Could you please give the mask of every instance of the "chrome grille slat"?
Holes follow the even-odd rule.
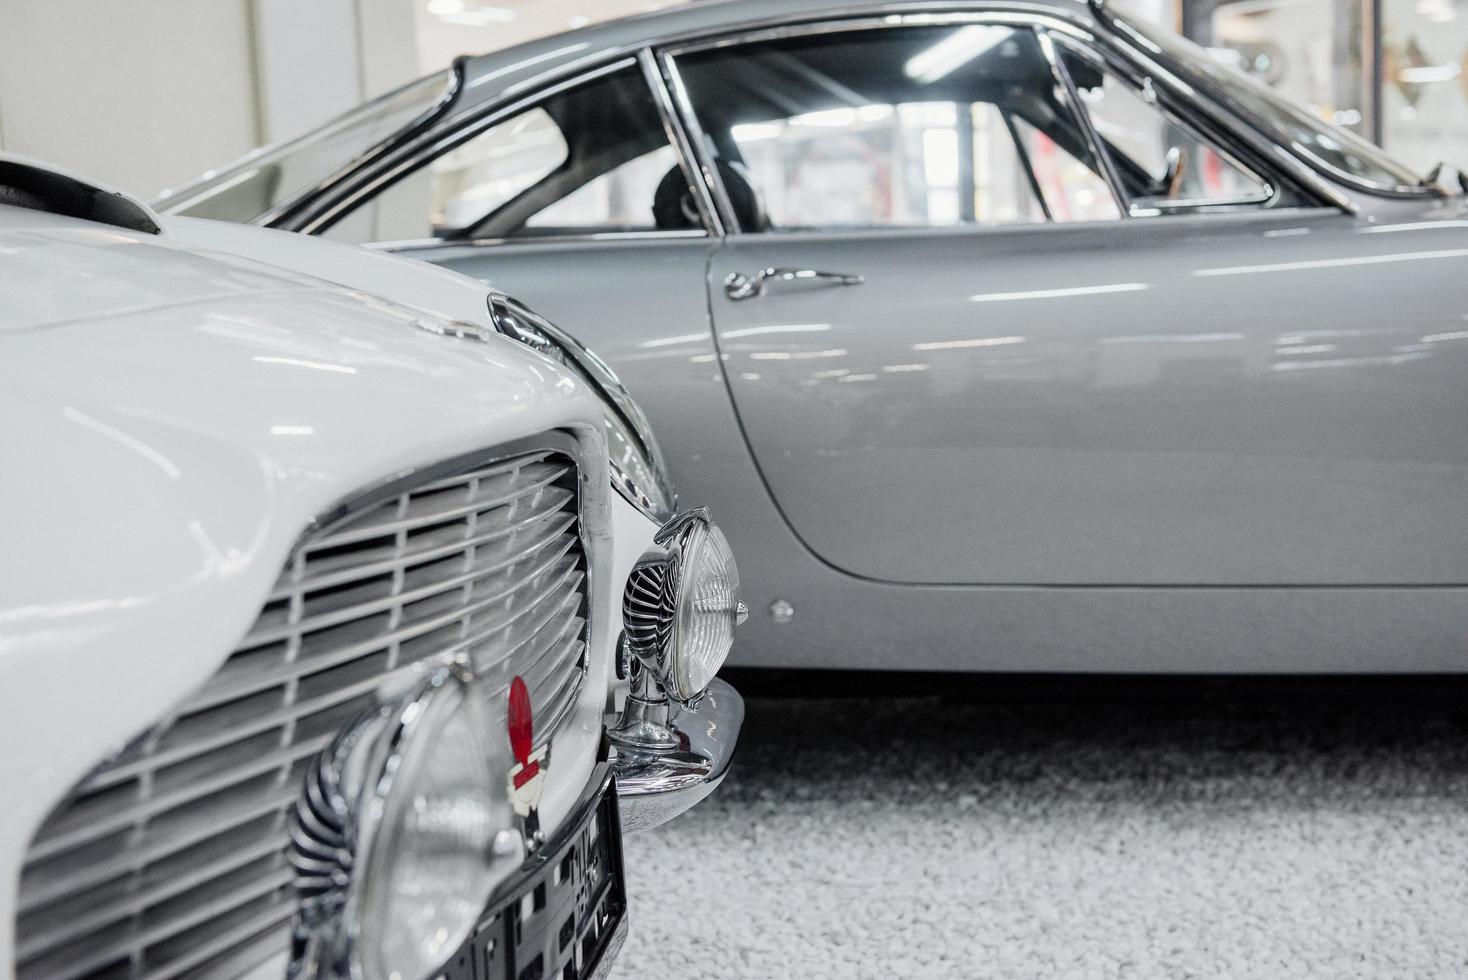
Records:
[[[294,902],[285,811],[293,804],[311,759],[402,670],[467,653],[493,697],[506,697],[511,676],[524,676],[535,706],[537,739],[554,730],[574,707],[586,667],[588,599],[579,524],[576,463],[558,450],[540,450],[385,489],[372,502],[303,537],[246,639],[215,676],[176,711],[79,785],[38,831],[27,855],[18,902],[16,972],[20,980],[120,977],[161,979],[258,963],[284,949]]]
[[[88,949],[81,958],[46,965],[47,972],[39,974],[49,980],[68,980],[85,976],[91,971],[117,961],[135,948],[145,946],[169,935],[187,930],[249,901],[289,887],[293,881],[291,869],[286,867],[245,886],[227,897],[193,907],[168,923],[125,935],[102,945]]]
[[[503,537],[523,530],[554,515],[562,517],[551,534],[563,533],[575,523],[575,517],[555,509],[546,509],[532,514],[507,527],[499,527],[473,538],[450,540],[437,546],[408,551],[400,557],[325,572],[294,585],[278,588],[271,596],[272,600],[286,598],[294,591],[309,592],[394,572],[399,569],[421,564],[460,553],[468,546],[481,547]],[[521,551],[534,550],[532,545]]]
[[[567,676],[560,682],[560,687],[545,702],[544,712],[546,716],[544,723],[535,718],[536,738],[542,738],[547,733],[557,731],[575,706],[575,698],[587,668],[584,659],[574,672],[568,672]],[[577,639],[571,646],[568,655],[580,658],[585,648],[585,644]]]
[[[444,522],[480,511],[484,511],[513,502],[516,498],[526,494],[516,493],[441,509],[429,510],[398,519],[360,526],[349,527],[327,535],[314,545],[314,550],[322,550],[360,542],[402,531],[408,531]],[[565,475],[566,470],[562,469],[541,476],[531,489],[540,489],[550,485]]]
[[[82,871],[40,882],[29,882],[22,885],[20,911],[24,914],[96,885],[168,858],[214,838],[228,835],[240,826],[282,809],[295,799],[296,787],[286,785],[273,794],[266,794],[252,806],[228,814],[236,820],[211,821],[195,829],[193,833],[182,833],[163,841],[117,852],[109,859],[89,864]]]
[[[517,588],[498,593],[469,604],[452,613],[447,613],[353,645],[333,655],[314,657],[309,662],[310,672],[294,669],[289,664],[243,678],[222,691],[208,693],[205,697],[190,703],[190,711],[233,700],[277,686],[293,676],[316,672],[354,660],[364,655],[429,634],[467,615],[481,612],[517,595],[521,590]],[[554,587],[541,590],[535,601],[552,591]],[[574,565],[567,565],[564,574],[569,577],[574,570]],[[496,630],[505,624],[498,624]]]
[[[170,877],[131,895],[126,901],[113,903],[102,909],[94,911],[72,905],[68,910],[71,917],[45,933],[29,933],[18,946],[17,957],[26,959],[47,948],[78,937],[115,921],[143,911],[149,907],[211,880],[218,878],[277,852],[279,848],[274,841],[264,840],[244,849],[227,851],[221,856],[205,864],[192,867],[187,873]],[[84,919],[77,914],[91,912],[93,917]]]
[[[291,636],[310,633],[359,618],[372,615],[448,592],[468,583],[497,573],[513,565],[516,555],[489,562],[485,568],[477,567],[457,575],[434,581],[406,591],[393,594],[374,600],[352,604],[296,622],[252,631],[245,639],[245,645],[252,648],[264,646],[287,639]]]
[[[139,980],[171,980],[188,972],[250,939],[273,930],[277,933],[274,937],[263,935],[264,946],[285,948],[289,941],[288,930],[291,911],[290,906],[270,905],[263,911],[216,935],[210,940],[193,948],[184,956],[169,962],[166,968],[145,972]],[[250,957],[243,966],[252,962],[256,957]]]
[[[121,810],[111,810],[105,819],[88,818],[77,827],[68,827],[63,823],[60,829],[51,834],[37,836],[28,854],[28,859],[49,857],[62,850],[95,840],[131,826],[141,818],[154,816],[258,776],[265,775],[286,765],[315,755],[330,743],[332,735],[325,735],[266,755],[250,765],[190,785],[188,789],[151,798],[146,802]]]
[[[456,486],[470,480],[481,480],[517,468],[521,469],[543,463],[554,454],[549,451],[527,454],[510,461],[490,465],[458,474],[427,482],[414,488],[416,493],[430,493]],[[564,460],[559,464],[564,470],[569,464],[569,460]]]

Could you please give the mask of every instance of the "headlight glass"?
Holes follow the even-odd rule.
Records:
[[[683,585],[676,613],[676,625],[672,669],[675,692],[682,701],[695,697],[707,688],[731,650],[739,607],[740,584],[737,566],[727,539],[717,525],[709,524],[690,540],[684,555],[681,573]]]
[[[402,736],[397,753],[386,761],[375,803],[377,821],[359,879],[363,885],[356,921],[363,975],[402,980],[421,980],[440,968],[470,935],[495,884],[518,866],[522,856],[517,836],[512,847],[502,834],[515,824],[504,781],[491,775],[508,767],[491,744],[489,710],[454,674],[444,673],[431,680],[425,693],[409,701],[401,716]]]
[[[654,547],[639,559],[628,578],[623,598],[623,616],[627,646],[668,695],[686,705],[699,700],[732,648],[735,629],[748,613],[740,598],[739,573],[728,540],[703,507],[676,515],[654,535]]]

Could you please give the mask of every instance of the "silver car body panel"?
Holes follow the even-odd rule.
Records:
[[[754,612],[733,659],[743,665],[926,669],[1187,672],[1460,672],[1468,652],[1468,383],[1468,294],[1452,265],[1468,262],[1468,211],[1460,198],[1375,196],[1311,170],[1285,149],[1234,123],[1241,144],[1318,197],[1320,207],[996,229],[739,234],[705,159],[684,160],[705,178],[707,233],[614,235],[532,242],[400,243],[392,248],[490,281],[560,322],[613,365],[645,406],[686,496],[710,501],[740,554]],[[564,35],[466,62],[462,101],[431,133],[399,151],[405,171],[433,148],[612,61],[638,57],[651,79],[667,82],[674,142],[686,155],[702,144],[679,96],[670,51],[833,17],[951,16],[997,9],[976,3],[845,4],[731,0],[696,4]],[[821,269],[864,276],[862,286],[775,291],[737,303],[724,295],[723,278],[770,268]],[[1097,26],[1087,6],[1062,2],[1002,5],[1007,16],[1051,18],[1082,36]],[[1134,49],[1128,55],[1204,114],[1220,111]],[[322,196],[318,217],[344,197],[370,197],[374,179]],[[782,599],[795,609],[778,623],[765,609]]]

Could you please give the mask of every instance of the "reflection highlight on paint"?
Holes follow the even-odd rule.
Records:
[[[1004,337],[976,338],[961,340],[922,342],[911,345],[914,351],[931,351],[1004,346],[1024,343],[1026,338],[1022,336],[1006,336]]]
[[[1331,259],[1308,260],[1271,264],[1213,268],[1194,270],[1191,274],[1196,277],[1216,277],[1316,270],[1408,262],[1468,257],[1468,249],[1445,249],[1439,250],[1371,256],[1362,256]]]
[[[984,293],[969,296],[967,301],[975,303],[1035,300],[1145,291],[1151,289],[1151,284],[1138,282],[1127,282],[1078,287],[1069,287],[1027,291]]]

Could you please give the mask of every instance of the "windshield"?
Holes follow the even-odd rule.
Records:
[[[419,80],[354,109],[314,132],[286,143],[259,149],[181,189],[164,191],[154,205],[158,211],[237,222],[250,222],[334,175],[441,104],[453,86],[454,72],[450,69]]]
[[[1326,122],[1306,108],[1291,101],[1263,83],[1212,57],[1204,48],[1169,31],[1161,30],[1121,17],[1125,26],[1169,57],[1206,78],[1225,98],[1272,130],[1273,135],[1327,170],[1380,188],[1393,190],[1423,186],[1423,177],[1395,159],[1379,147],[1349,131]]]

